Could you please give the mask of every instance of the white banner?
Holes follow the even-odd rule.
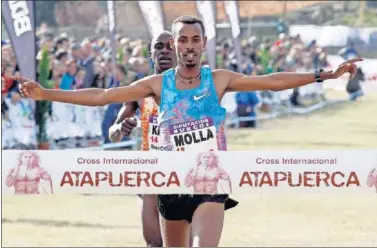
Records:
[[[79,137],[86,137],[93,138],[102,136],[102,131],[101,127],[104,116],[104,107],[98,107],[82,106],[64,103],[52,102],[52,117],[48,116],[46,126],[48,137],[54,140]],[[20,101],[13,103],[8,97],[4,100],[8,107],[8,118],[3,118],[2,123],[2,148],[6,148],[8,149],[18,145],[37,145],[36,135],[37,131],[34,119],[34,109],[33,102],[29,99],[21,99]]]
[[[299,34],[304,43],[308,43],[312,41],[312,40],[316,40],[318,45],[324,47],[328,46],[332,46],[341,47],[346,45],[348,40],[352,40],[357,44],[366,44],[372,46],[377,46],[377,27],[363,28],[354,28],[346,26],[339,25],[333,26],[327,26],[305,25],[291,25],[289,29],[292,36]]]
[[[116,62],[117,48],[117,44],[115,39],[116,31],[116,17],[115,6],[115,1],[111,0],[107,0],[108,15],[109,35],[110,40],[111,44],[111,52],[112,66],[112,70],[113,76],[115,79],[116,75]]]
[[[232,32],[233,40],[236,56],[238,67],[239,72],[242,73],[242,68],[241,64],[242,59],[241,46],[240,36],[241,32],[240,30],[239,19],[238,8],[236,2],[237,1],[224,1],[224,7],[230,23]]]
[[[36,145],[37,142],[36,137],[36,127],[34,119],[34,111],[33,107],[32,100],[28,99],[22,99],[16,102],[12,102],[9,98],[7,98],[4,100],[8,107],[8,120],[2,120],[2,128],[3,134],[2,147],[11,147],[17,144],[32,145]]]
[[[111,151],[107,152],[89,151],[27,151],[5,150],[2,155],[2,189],[4,194],[194,194],[257,193],[263,192],[282,193],[300,193],[307,194],[312,193],[335,194],[340,193],[377,194],[377,150],[363,151],[336,151],[254,152],[205,152],[201,153],[187,152],[122,152]]]
[[[52,102],[52,116],[47,118],[46,128],[48,137],[54,140],[79,137],[95,137],[102,136],[101,126],[103,121],[103,107],[96,107],[82,106],[56,102]],[[8,107],[8,118],[3,118],[2,123],[2,148],[11,148],[17,145],[37,145],[36,135],[37,131],[34,119],[34,115],[33,102],[28,99],[22,99],[14,104],[8,97],[5,101]]]
[[[213,6],[213,2],[211,1],[196,1],[196,5],[197,9],[200,14],[202,20],[205,27],[206,34],[207,38],[207,59],[209,64],[211,68],[216,68],[216,29],[215,27],[216,23],[216,19]]]
[[[224,1],[224,7],[229,19],[231,26],[232,35],[234,39],[239,37],[240,33],[240,28],[239,24],[238,11],[237,6],[235,1]]]
[[[164,20],[162,7],[160,1],[138,1],[140,8],[146,22],[151,36],[154,37],[160,34],[164,29]]]
[[[48,136],[55,140],[57,139],[73,137],[81,137],[86,136],[93,137],[102,135],[101,125],[103,120],[102,107],[96,107],[82,106],[64,103],[52,102],[52,117],[48,119],[47,124],[47,130]]]

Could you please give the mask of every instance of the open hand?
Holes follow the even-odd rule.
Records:
[[[345,61],[344,63],[340,64],[336,70],[332,72],[332,78],[335,79],[339,78],[340,77],[347,72],[351,74],[351,75],[350,79],[354,78],[357,72],[357,65],[354,63],[359,62],[364,60],[360,58],[355,58],[357,59],[353,59]]]
[[[38,83],[29,79],[19,76],[13,76],[11,77],[13,80],[17,80],[19,83],[19,90],[22,96],[23,96],[34,99],[35,100],[43,100],[43,94],[45,89]]]

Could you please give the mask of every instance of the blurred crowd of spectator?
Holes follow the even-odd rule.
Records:
[[[45,27],[42,27],[37,34],[37,46],[38,48],[37,61],[41,60],[42,49],[46,49],[49,51],[50,71],[48,84],[49,88],[59,88],[65,90],[93,87],[100,88],[108,88],[126,85],[151,73],[152,69],[151,64],[148,58],[148,45],[145,41],[139,40],[132,40],[117,35],[116,39],[118,51],[116,51],[117,57],[116,69],[113,65],[111,58],[111,48],[109,39],[105,38],[89,37],[81,41],[78,41],[64,33],[56,37]],[[20,74],[12,47],[9,41],[2,41],[2,115],[5,119],[9,118],[7,111],[9,107],[5,101],[6,98],[11,99],[8,104],[18,104],[22,97],[19,93],[17,83],[10,78],[13,75]],[[115,119],[117,112],[121,109],[121,104],[112,104],[105,110],[102,128],[103,136],[106,137],[107,131]]]
[[[116,57],[116,68],[113,68],[111,57],[111,49],[110,40],[106,37],[88,37],[80,41],[63,33],[56,37],[52,34],[46,26],[42,26],[37,33],[37,41],[38,49],[37,60],[41,59],[41,48],[49,50],[50,65],[49,88],[59,88],[65,90],[90,87],[105,88],[117,87],[123,85],[127,85],[138,79],[151,74],[154,66],[148,58],[149,42],[142,40],[132,40],[119,34],[115,36],[117,46]],[[299,35],[294,37],[281,33],[276,41],[267,38],[259,40],[254,36],[242,42],[242,56],[241,69],[244,74],[253,75],[260,75],[284,71],[295,71],[308,72],[327,65],[327,50],[318,46],[314,40],[309,44],[303,44]],[[9,41],[2,41],[2,114],[6,119],[8,106],[4,101],[5,97],[11,99],[11,104],[15,104],[22,98],[18,92],[17,83],[10,79],[11,75],[19,74],[17,63]],[[235,94],[235,100],[237,104],[237,115],[242,116],[256,116],[256,105],[270,96],[271,92],[262,92],[258,95],[254,91]],[[233,45],[231,40],[218,41],[217,52],[217,67],[238,71],[238,66]],[[106,144],[108,141],[108,129],[113,123],[122,104],[112,104],[106,108],[102,125],[102,134]],[[295,89],[290,97],[292,105],[300,106],[299,95],[299,90]],[[241,123],[242,127],[255,127],[255,121]]]
[[[315,40],[307,44],[303,43],[299,35],[293,37],[281,32],[277,40],[273,40],[266,38],[259,40],[255,37],[251,37],[247,40],[243,41],[242,48],[242,58],[241,69],[244,74],[251,75],[261,75],[284,71],[291,72],[312,72],[314,69],[326,67],[328,65],[326,49],[322,48],[317,45]],[[262,91],[257,97],[257,92],[240,92],[236,94],[237,114],[240,117],[255,117],[256,113],[255,109],[257,105],[261,106],[261,109],[267,111],[271,108],[270,104],[273,94],[268,91]],[[237,61],[235,55],[234,49],[231,48],[231,41],[223,41],[219,50],[221,55],[219,59],[221,67],[236,71],[239,70]],[[294,89],[289,98],[290,104],[298,107],[303,105],[300,101],[300,89]],[[316,93],[311,97],[324,99],[324,96],[319,85],[313,85],[319,90],[310,91],[311,94]],[[240,127],[255,127],[255,120],[240,123]]]

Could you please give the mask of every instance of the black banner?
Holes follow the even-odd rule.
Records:
[[[16,58],[22,76],[29,78],[35,81],[36,79],[36,49],[35,26],[35,1],[1,1],[3,21],[5,22],[10,40],[11,41]]]

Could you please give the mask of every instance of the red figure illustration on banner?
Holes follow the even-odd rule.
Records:
[[[230,194],[232,190],[232,186],[230,177],[228,173],[223,169],[219,165],[219,159],[217,155],[212,151],[199,153],[196,157],[196,164],[195,168],[191,169],[186,176],[185,181],[185,187],[193,187],[195,194]],[[228,181],[228,189],[224,189],[221,184],[220,180]],[[220,185],[220,190],[218,189]]]
[[[372,188],[373,186],[375,189],[377,194],[377,166],[376,164],[375,168],[374,168],[369,172],[367,180],[367,186]]]
[[[40,167],[40,159],[38,154],[34,152],[22,152],[19,156],[16,166],[11,169],[8,174],[5,182],[7,187],[14,187],[15,191],[15,194],[53,194],[53,189],[52,180],[50,175],[44,168]]]

